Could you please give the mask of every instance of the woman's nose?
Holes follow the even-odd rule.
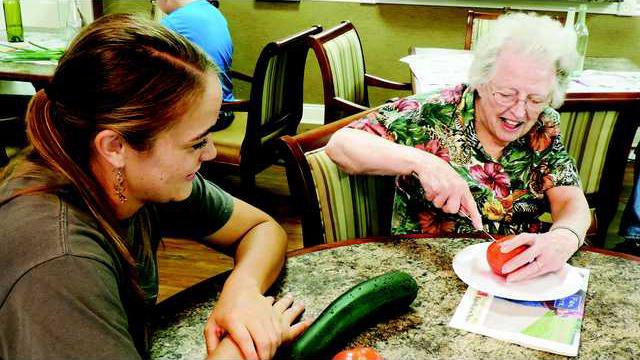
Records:
[[[527,113],[527,108],[526,110],[527,104],[527,100],[522,100],[518,99],[518,100],[510,109],[513,114],[519,119],[523,119],[526,117]]]
[[[209,161],[213,159],[217,156],[217,150],[215,146],[211,140],[203,152],[200,159],[202,162]]]

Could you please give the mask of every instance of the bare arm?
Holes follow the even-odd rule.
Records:
[[[436,206],[446,212],[455,214],[462,211],[470,215],[474,226],[478,229],[482,228],[481,216],[467,184],[447,162],[428,152],[393,142],[357,129],[344,128],[335,133],[330,140],[325,150],[328,156],[344,171],[351,174],[394,175],[417,175],[425,191],[425,197]]]
[[[357,129],[343,128],[332,136],[325,149],[326,154],[344,171],[350,174],[395,175],[409,175],[428,166],[428,162],[433,160],[434,155],[408,146],[401,145]]]
[[[567,227],[576,231],[581,239],[581,244],[577,244],[578,240],[572,232],[563,228],[559,228],[552,231],[556,232],[564,232],[568,237],[572,239],[570,244],[577,250],[584,240],[587,231],[590,225],[591,221],[589,206],[583,192],[580,188],[572,186],[560,186],[549,189],[546,194],[550,204],[553,221],[552,229],[558,227]]]
[[[283,338],[282,327],[278,325],[278,314],[272,310],[273,300],[262,295],[276,279],[283,265],[287,242],[286,233],[273,219],[260,210],[238,199],[234,199],[234,209],[230,219],[222,228],[206,239],[214,244],[226,247],[235,247],[235,266],[224,286],[219,299],[208,321],[206,329],[209,348],[218,346],[217,339],[227,331],[242,350],[244,356],[251,358],[268,358],[272,357]]]

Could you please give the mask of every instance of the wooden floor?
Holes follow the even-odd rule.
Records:
[[[232,264],[231,258],[194,241],[181,239],[164,239],[163,244],[159,249],[158,254],[160,285],[159,300],[163,300],[181,290],[207,278],[231,268]],[[283,227],[287,233],[289,240],[288,250],[302,248],[302,242],[300,218],[291,205],[284,167],[280,166],[273,166],[257,176],[257,183],[259,203],[254,204],[274,217]],[[239,178],[229,177],[216,182],[222,187],[233,194],[237,193],[239,186]]]
[[[165,239],[164,244],[158,251],[160,278],[160,289],[159,300],[162,300],[181,290],[207,278],[231,268],[232,264],[232,259],[196,242],[187,240]],[[299,214],[295,211],[290,198],[284,168],[280,166],[273,166],[257,176],[257,181],[259,204],[254,204],[274,217],[285,229],[289,238],[289,250],[302,248],[302,240]],[[632,166],[628,166],[618,211],[610,229],[605,246],[609,248],[622,240],[616,233],[619,223],[621,213],[632,188]],[[230,177],[218,182],[224,189],[235,194],[239,188],[239,182],[237,178]]]

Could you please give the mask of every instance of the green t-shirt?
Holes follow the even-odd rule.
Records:
[[[158,282],[155,252],[162,236],[200,239],[215,232],[228,221],[233,210],[233,198],[214,184],[198,176],[193,180],[193,190],[188,199],[180,202],[146,205],[129,220],[121,224],[127,231],[127,241],[137,259],[141,287],[145,293],[145,304],[138,308],[132,300],[131,291],[122,263],[99,229],[96,221],[70,192],[66,191],[17,197],[0,207],[0,319],[0,359],[127,359],[144,357],[146,349],[145,326],[146,310],[156,302]],[[29,180],[14,179],[0,188],[0,199],[5,199],[17,190],[28,187]],[[141,252],[143,238],[148,239],[151,252]]]

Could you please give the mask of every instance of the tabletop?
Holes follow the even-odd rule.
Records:
[[[40,88],[49,81],[53,76],[57,63],[52,61],[22,62],[0,61],[0,80],[32,82],[36,88]],[[34,44],[52,49],[64,48],[67,46],[67,42],[60,30],[54,29],[31,27],[33,28],[25,27],[25,43],[8,43],[4,40],[5,34],[0,35],[0,51],[11,51],[10,47],[29,48],[34,48]]]
[[[561,358],[561,356],[530,349],[480,335],[451,328],[448,324],[467,287],[453,272],[452,259],[457,252],[468,246],[486,240],[465,238],[398,238],[390,239],[362,240],[323,245],[291,253],[284,271],[270,292],[276,295],[291,293],[306,304],[305,319],[313,319],[338,296],[359,282],[392,270],[400,270],[411,274],[419,284],[418,296],[407,313],[373,326],[350,341],[348,346],[372,346],[387,359],[458,358],[475,359],[497,358],[522,359],[538,358],[545,359]],[[640,258],[604,251],[600,253],[586,247],[570,258],[570,264],[591,270],[581,336],[579,358],[640,358]],[[203,336],[203,327],[226,277],[226,273],[192,287],[158,305],[151,354],[153,359],[202,359],[206,353]]]

